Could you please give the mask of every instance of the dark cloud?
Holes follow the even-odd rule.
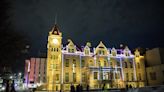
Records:
[[[63,34],[63,40],[65,44],[68,38],[71,38],[75,43],[80,45],[84,45],[86,41],[91,41],[94,46],[97,45],[99,40],[101,40],[105,42],[107,46],[111,47],[115,45],[119,45],[121,43],[125,43],[129,45],[134,48],[134,47],[139,46],[147,47],[164,46],[164,40],[162,39],[163,23],[163,11],[164,9],[160,0],[45,0],[13,0],[13,13],[12,20],[14,25],[16,29],[20,32],[26,33],[31,39],[32,43],[32,48],[34,48],[36,52],[39,50],[46,50],[47,37],[48,33],[55,22],[55,15],[57,14],[58,18],[57,22],[60,26],[60,28]]]

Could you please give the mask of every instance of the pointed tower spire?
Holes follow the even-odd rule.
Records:
[[[52,34],[57,35],[61,34],[60,33],[59,28],[57,24],[57,13],[55,16],[55,24],[53,28],[52,29]]]
[[[57,23],[57,14],[56,12],[55,19],[55,26]]]

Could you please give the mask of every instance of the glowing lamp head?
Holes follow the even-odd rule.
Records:
[[[57,39],[53,39],[53,44],[59,44],[58,40]]]

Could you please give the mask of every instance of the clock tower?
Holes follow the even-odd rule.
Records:
[[[61,64],[62,60],[61,62],[62,52],[61,53],[62,48],[62,34],[59,30],[59,28],[55,23],[55,25],[49,33],[48,39],[47,50],[47,90],[55,91],[60,90],[61,78],[61,68],[59,67],[62,67],[62,62]]]

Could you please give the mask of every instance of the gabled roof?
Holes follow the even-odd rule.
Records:
[[[104,45],[102,41],[100,41],[99,45],[95,48],[102,48],[107,49],[105,45]]]

